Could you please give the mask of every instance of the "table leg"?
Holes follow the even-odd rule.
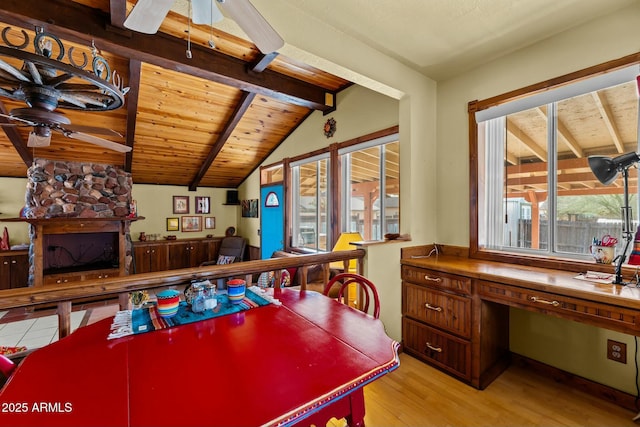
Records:
[[[329,420],[334,417],[337,419],[345,418],[349,426],[358,427],[364,427],[365,404],[364,399],[363,388],[358,388],[346,396],[333,401],[324,406],[309,416],[299,421],[293,426],[307,426],[311,425],[322,426],[326,425]]]
[[[359,388],[348,395],[350,405],[350,414],[346,418],[348,425],[352,427],[365,427],[364,417],[365,413],[365,406],[363,388]]]

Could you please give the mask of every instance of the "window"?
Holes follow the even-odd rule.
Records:
[[[623,184],[620,176],[612,185],[602,185],[591,172],[587,159],[591,154],[612,157],[638,149],[638,100],[636,80],[639,66],[635,65],[602,73],[603,66],[595,67],[591,78],[564,77],[562,85],[547,90],[544,83],[531,88],[530,96],[522,96],[523,90],[505,96],[497,106],[495,99],[485,101],[496,106],[483,108],[483,101],[470,104],[470,111],[477,130],[471,149],[476,155],[478,164],[472,167],[472,188],[477,192],[477,204],[471,207],[472,214],[471,250],[477,254],[482,252],[530,254],[587,261],[592,240],[608,234],[621,239],[622,229]],[[637,206],[637,168],[630,168],[630,206]],[[634,219],[639,209],[633,209]]]
[[[287,214],[291,223],[289,240],[294,248],[319,251],[330,251],[341,232],[359,232],[365,240],[383,240],[386,233],[399,233],[400,184],[399,179],[399,139],[398,126],[390,128],[349,141],[333,144],[325,150],[298,157],[288,162],[289,168],[288,180],[291,190],[291,207]]]
[[[313,158],[291,163],[292,191],[293,196],[292,211],[292,246],[302,248],[319,251],[327,251],[327,225],[330,200],[328,187],[329,157],[328,153]]]
[[[366,143],[355,145],[339,150],[342,174],[342,231],[349,232],[359,232],[365,240],[382,240],[387,233],[399,233],[399,143],[397,133],[381,138],[374,139]]]

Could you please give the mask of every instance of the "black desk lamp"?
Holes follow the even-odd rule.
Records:
[[[600,182],[604,185],[608,185],[615,180],[619,172],[622,172],[624,181],[624,206],[622,207],[623,227],[623,237],[626,241],[623,252],[616,257],[617,262],[615,272],[614,284],[623,284],[621,271],[628,249],[633,238],[633,234],[631,230],[631,209],[629,205],[628,184],[628,169],[634,164],[640,160],[640,155],[634,152],[630,152],[614,158],[609,158],[602,156],[592,156],[588,157],[588,163],[593,173]]]

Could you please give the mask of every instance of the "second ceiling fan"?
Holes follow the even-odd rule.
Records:
[[[217,6],[218,4],[230,18],[234,20],[253,42],[262,53],[267,54],[274,52],[284,46],[284,41],[280,36],[258,11],[249,0],[190,0],[193,12],[191,19],[195,24],[210,25],[223,19],[223,16]],[[155,34],[176,0],[139,0],[124,22],[124,26],[131,30],[148,34]]]

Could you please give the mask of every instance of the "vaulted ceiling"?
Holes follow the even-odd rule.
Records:
[[[156,35],[146,35],[123,29],[122,22],[133,4],[124,0],[34,1],[7,0],[2,3],[0,26],[10,43],[20,44],[23,29],[33,41],[35,27],[41,27],[60,38],[67,49],[74,47],[77,56],[83,51],[89,56],[92,40],[109,64],[123,79],[123,87],[129,87],[124,108],[103,112],[93,112],[57,109],[74,124],[112,129],[125,137],[100,136],[134,148],[131,152],[123,154],[54,133],[50,147],[27,148],[26,144],[31,126],[3,127],[0,133],[0,176],[23,177],[33,158],[104,163],[122,165],[132,173],[135,183],[179,185],[183,186],[236,187],[313,111],[332,111],[336,93],[348,86],[350,82],[278,54],[263,55],[249,42],[206,26],[190,25],[192,59],[185,56],[188,19],[171,11]],[[24,102],[1,98],[0,110],[6,114],[15,108],[25,108]],[[206,45],[212,38],[215,42],[215,50]]]

